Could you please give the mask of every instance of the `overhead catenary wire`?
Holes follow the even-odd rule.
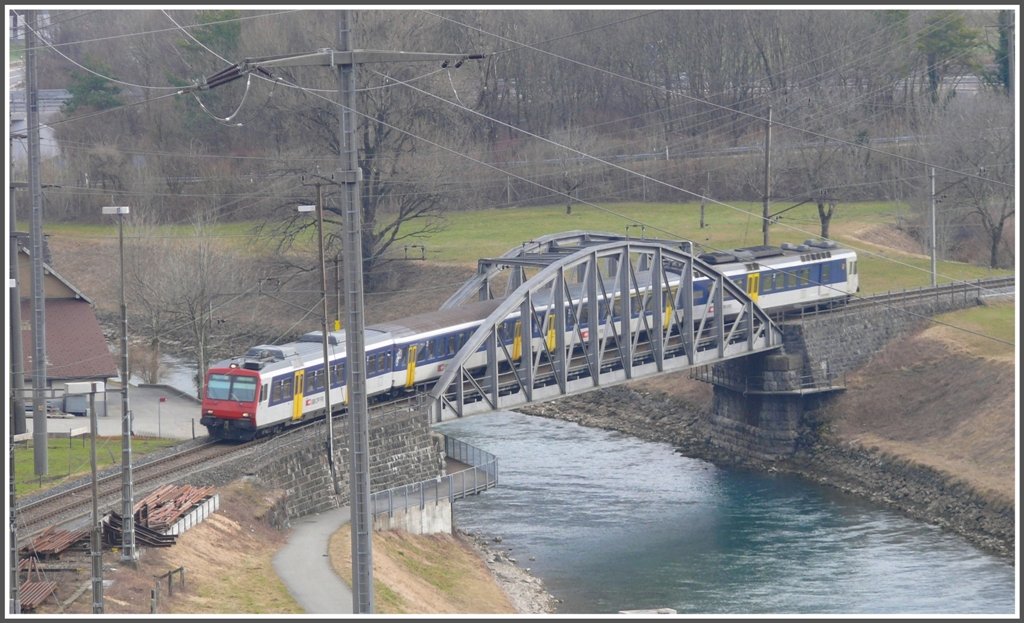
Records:
[[[684,192],[689,192],[695,196],[700,197],[701,195],[684,190],[686,189],[678,188],[676,186],[676,189],[681,191]],[[644,176],[645,178],[653,182],[658,183],[658,180],[649,176],[645,175]],[[631,174],[637,175],[637,173],[624,168],[625,167],[618,167],[624,170],[629,172]],[[519,176],[513,176],[515,177],[522,180],[527,181],[531,181],[526,179]],[[565,196],[565,193],[560,193],[557,191],[553,191],[555,195],[556,194],[560,194],[564,196]],[[499,168],[496,169],[506,174],[508,174],[508,172],[503,170]],[[728,207],[733,207],[728,205],[720,202],[715,202]],[[887,154],[887,152],[879,152],[888,155],[893,155],[891,154]],[[578,151],[575,153],[583,154],[583,152]],[[483,164],[483,163],[479,161],[475,161],[481,164]],[[759,117],[754,116],[755,120]],[[464,109],[466,107],[462,106],[463,110]],[[407,84],[404,82],[402,82],[402,84]],[[556,143],[551,143],[556,145],[558,144]],[[605,162],[605,164],[611,164],[606,162]],[[459,102],[459,105],[461,105],[461,102]],[[598,206],[593,206],[596,207],[601,208]],[[635,222],[639,223],[639,220]],[[586,202],[580,202],[583,203],[588,203]],[[857,145],[859,146],[857,147],[863,147],[861,146]],[[552,189],[547,189],[550,190],[554,190]],[[594,205],[592,204],[587,204],[590,205]],[[635,220],[633,219],[628,219],[631,220]],[[457,94],[456,92],[456,96],[457,98]],[[452,153],[456,153],[458,152],[454,152]],[[667,232],[665,233],[669,233],[671,232]],[[887,258],[885,259],[889,259],[891,258]],[[303,87],[298,87],[301,88]],[[444,101],[446,100],[441,100]],[[422,137],[417,137],[420,138]],[[980,178],[983,179],[985,178]]]

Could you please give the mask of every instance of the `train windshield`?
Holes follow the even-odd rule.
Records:
[[[206,392],[209,399],[222,400],[229,400],[245,402],[251,402],[255,400],[257,385],[257,381],[254,377],[236,376],[221,374],[211,374],[208,380]]]

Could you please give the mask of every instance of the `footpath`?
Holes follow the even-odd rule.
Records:
[[[331,565],[328,551],[330,538],[339,528],[350,520],[350,507],[340,507],[328,511],[298,518],[292,522],[292,531],[285,546],[273,557],[274,570],[306,614],[331,614],[335,615],[352,613],[352,594],[348,585],[338,577]]]

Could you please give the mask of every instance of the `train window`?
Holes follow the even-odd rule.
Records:
[[[222,374],[211,374],[208,380],[206,390],[208,399],[227,400],[231,383],[229,376]]]
[[[209,379],[206,389],[207,397],[214,399],[250,402],[255,400],[257,381],[253,377],[232,376],[220,374],[212,374]]]
[[[331,364],[331,387],[338,387],[344,384],[344,376],[345,372],[343,363]]]
[[[289,401],[293,398],[293,379],[291,375],[272,381],[270,399],[272,404]]]
[[[821,275],[820,284],[826,284],[831,282],[830,276],[831,270],[830,264],[826,263],[821,265]]]
[[[447,354],[449,356],[453,356],[457,353],[458,349],[456,342],[456,337],[453,335],[448,335],[446,339],[447,347],[448,345]]]
[[[425,342],[420,344],[417,350],[417,362],[418,364],[426,362],[428,358],[428,352],[427,348],[429,344]]]
[[[808,285],[810,281],[810,268],[803,268],[800,272],[799,276],[800,280],[799,285],[804,286]]]

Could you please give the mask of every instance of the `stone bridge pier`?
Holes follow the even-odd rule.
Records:
[[[797,450],[814,442],[832,401],[845,390],[846,374],[870,364],[871,357],[893,340],[924,328],[935,315],[984,304],[991,294],[982,284],[958,284],[897,297],[879,297],[875,302],[813,315],[781,323],[783,337],[781,348],[692,369],[692,377],[715,385],[709,427],[710,443],[738,456],[763,461],[775,461],[793,455]]]

